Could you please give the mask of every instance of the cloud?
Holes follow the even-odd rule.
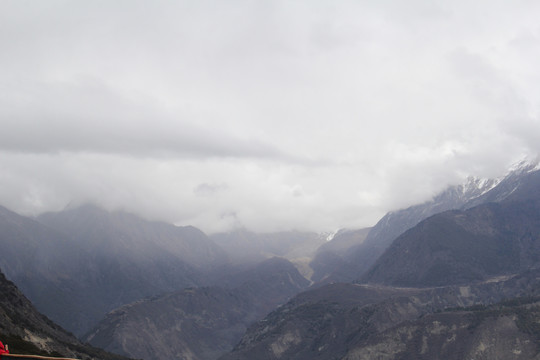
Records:
[[[23,86],[4,85],[2,92],[14,94],[0,102],[0,114],[4,130],[0,135],[0,149],[7,151],[37,153],[82,152],[110,153],[140,156],[248,157],[288,157],[272,145],[256,139],[245,139],[228,133],[223,129],[206,129],[181,119],[186,116],[181,113],[171,114],[144,103],[126,97],[101,83],[89,83],[65,84],[28,83]]]
[[[217,194],[222,191],[226,191],[228,189],[228,185],[224,183],[220,184],[215,184],[201,183],[203,184],[200,184],[194,189],[194,193],[198,196],[206,197],[213,196]]]
[[[22,1],[0,2],[0,203],[27,214],[64,208],[65,204],[92,201],[108,208],[123,208],[157,219],[198,226],[207,231],[218,231],[241,225],[256,230],[310,229],[320,231],[371,225],[387,211],[429,199],[435,192],[470,175],[499,176],[513,161],[538,154],[540,127],[540,49],[539,4],[531,1],[452,2],[414,1],[357,2],[289,1],[118,1],[78,2],[55,0],[31,5]]]

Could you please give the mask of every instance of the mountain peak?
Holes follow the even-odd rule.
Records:
[[[506,175],[507,176],[513,173],[516,174],[520,174],[532,172],[538,170],[540,170],[540,155],[532,159],[524,159],[517,162],[510,166],[510,167]]]

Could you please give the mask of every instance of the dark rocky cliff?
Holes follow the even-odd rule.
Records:
[[[107,353],[101,350],[82,343],[71,334],[67,332],[37,311],[30,302],[17,288],[14,284],[6,279],[4,275],[0,272],[0,340],[9,346],[11,354],[26,354],[52,356],[72,357],[85,360],[129,360],[124,357]]]

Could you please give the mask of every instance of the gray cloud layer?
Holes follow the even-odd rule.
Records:
[[[0,203],[26,214],[61,208],[67,204],[93,201],[110,208],[124,208],[149,216],[214,231],[241,225],[257,230],[296,229],[331,230],[338,227],[370,225],[386,211],[427,199],[436,191],[469,175],[498,176],[514,161],[540,153],[540,25],[540,5],[533,1],[413,1],[360,2],[286,1],[91,1],[1,1],[0,7]]]

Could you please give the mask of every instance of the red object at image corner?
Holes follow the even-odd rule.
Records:
[[[9,354],[9,351],[5,348],[4,344],[0,341],[0,355],[5,354]]]

